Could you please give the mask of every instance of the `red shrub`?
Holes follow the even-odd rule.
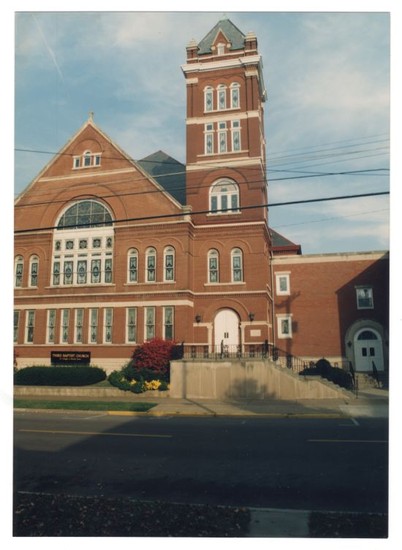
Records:
[[[135,349],[132,356],[135,368],[140,369],[144,368],[153,370],[157,373],[166,373],[169,367],[169,362],[172,357],[172,352],[176,345],[174,342],[162,340],[163,339],[154,338]]]

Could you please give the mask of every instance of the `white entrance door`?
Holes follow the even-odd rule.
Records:
[[[215,351],[222,351],[225,353],[235,353],[239,344],[239,320],[237,314],[233,311],[229,309],[225,309],[218,312],[215,318],[214,329]]]
[[[377,370],[384,370],[383,354],[382,345],[382,340],[379,334],[375,331],[371,329],[363,329],[356,334],[354,343],[355,351],[355,362],[356,360],[355,369],[357,371],[373,371],[373,361]]]

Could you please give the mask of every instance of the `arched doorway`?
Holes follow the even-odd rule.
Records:
[[[228,352],[235,352],[240,344],[239,329],[239,319],[237,314],[232,309],[223,309],[216,314],[214,322],[214,342],[216,351],[223,349]]]
[[[355,365],[355,370],[358,372],[365,372],[373,370],[373,362],[378,371],[384,371],[383,347],[382,338],[378,332],[370,328],[364,328],[356,333],[354,339]]]

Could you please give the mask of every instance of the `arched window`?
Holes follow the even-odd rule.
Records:
[[[99,201],[90,199],[86,199],[74,203],[67,207],[58,221],[57,228],[54,232],[52,273],[51,285],[56,286],[105,284],[113,283],[113,254],[114,232],[112,215],[106,206]]]
[[[235,82],[231,84],[230,89],[230,100],[231,104],[230,105],[232,109],[239,108],[240,106],[240,85]]]
[[[29,266],[29,286],[32,287],[37,287],[38,285],[39,262],[39,258],[35,255],[31,256]]]
[[[220,84],[217,88],[218,108],[218,110],[222,110],[226,109],[226,86]]]
[[[83,165],[84,167],[88,167],[91,166],[91,162],[92,156],[90,151],[85,151],[83,157]]]
[[[15,287],[22,287],[23,279],[23,273],[24,261],[22,256],[17,256],[15,259],[15,274],[14,283]]]
[[[155,282],[156,280],[156,250],[153,248],[148,248],[146,251],[146,274],[145,278],[146,282]]]
[[[213,109],[213,89],[211,86],[207,86],[204,90],[204,109],[206,112],[214,110]]]
[[[219,283],[219,254],[217,250],[211,249],[208,253],[208,283]]]
[[[128,259],[128,282],[138,282],[138,251],[134,248],[129,250]]]
[[[237,212],[239,211],[239,189],[237,184],[231,180],[220,180],[213,184],[210,190],[210,211],[214,214],[220,213]]]
[[[232,270],[231,268],[232,276],[232,282],[243,282],[243,255],[241,249],[236,248],[231,251],[231,262]]]
[[[105,206],[100,202],[93,200],[83,200],[74,204],[67,209],[61,217],[56,228],[59,230],[86,227],[100,227],[112,225],[112,216]]]
[[[173,247],[170,246],[165,248],[164,253],[164,281],[174,281],[175,275],[175,251]]]

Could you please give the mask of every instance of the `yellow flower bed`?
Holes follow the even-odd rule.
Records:
[[[159,380],[153,380],[151,381],[147,381],[145,382],[145,386],[146,390],[158,390],[161,384],[161,381]]]

